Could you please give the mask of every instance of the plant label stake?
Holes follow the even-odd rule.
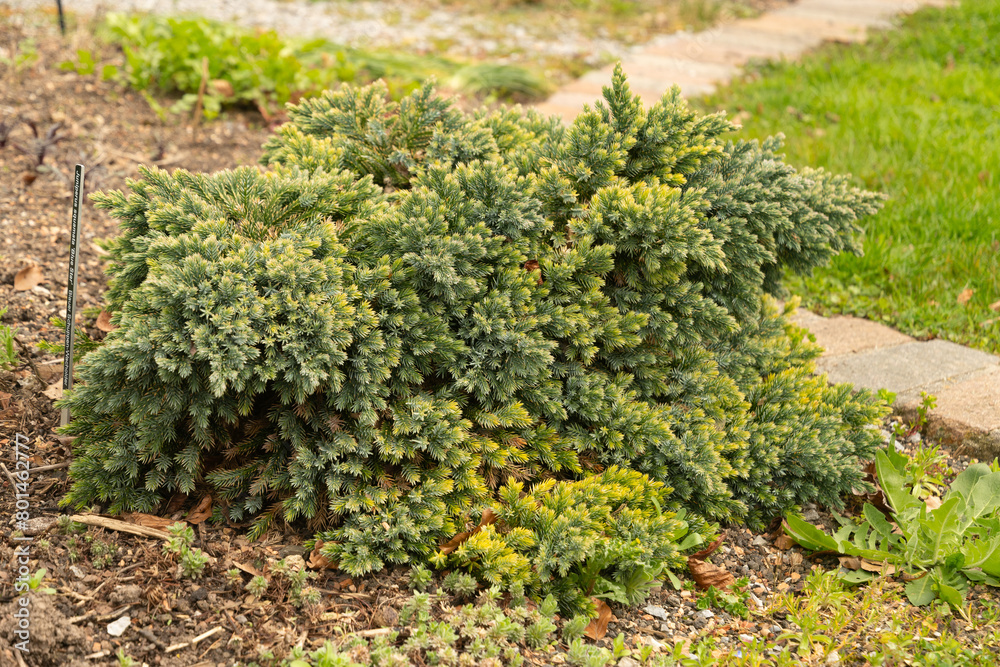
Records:
[[[62,0],[57,0],[57,8],[59,24],[62,36],[65,36],[66,30],[64,14]]]
[[[64,340],[63,392],[67,392],[72,388],[73,358],[75,335],[75,315],[80,226],[80,214],[82,199],[84,168],[82,164],[77,164],[75,168],[74,183],[74,194],[71,225],[69,270],[67,284],[67,305]],[[64,426],[68,424],[70,419],[70,409],[63,407],[60,424]]]

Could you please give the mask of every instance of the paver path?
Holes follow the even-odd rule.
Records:
[[[727,82],[748,62],[755,59],[792,58],[827,41],[849,42],[863,40],[868,29],[891,27],[894,15],[912,12],[924,5],[945,6],[951,0],[799,0],[795,4],[772,11],[753,19],[722,18],[714,27],[698,33],[678,33],[656,38],[622,61],[631,89],[642,97],[647,104],[654,102],[675,83],[687,97],[711,93],[719,83]],[[545,113],[562,115],[567,120],[574,118],[585,103],[591,103],[601,96],[602,88],[611,81],[613,65],[591,72],[563,87],[537,108]]]
[[[919,342],[884,325],[852,317],[823,317],[801,310],[794,319],[811,331],[826,351],[817,365],[818,372],[827,373],[831,382],[845,382],[872,389],[884,388],[897,393],[896,410],[911,419],[921,401],[921,390],[937,396],[937,408],[931,412],[928,425],[931,434],[950,444],[962,444],[965,451],[986,460],[1000,455],[1000,357],[941,340]],[[699,33],[681,33],[657,38],[622,62],[631,88],[650,104],[676,83],[687,97],[710,93],[752,59],[793,58],[827,40],[846,42],[864,40],[867,29],[891,27],[894,15],[911,12],[924,5],[947,6],[949,0],[801,0],[795,4],[767,13],[755,19],[723,20],[713,28]],[[610,82],[613,66],[591,72],[559,90],[538,109],[571,120],[583,107],[601,97],[602,88]]]

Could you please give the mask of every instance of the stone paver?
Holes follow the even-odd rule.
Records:
[[[891,347],[915,341],[911,337],[896,331],[884,325],[860,318],[848,316],[822,317],[805,310],[799,310],[792,319],[798,324],[808,329],[816,338],[816,342],[825,349],[824,357],[828,358]]]
[[[936,408],[929,414],[928,429],[931,437],[961,445],[966,453],[985,460],[991,460],[1000,455],[1000,366],[967,377],[958,381],[937,383],[928,389],[937,399]],[[919,397],[906,396],[903,412],[914,412],[919,402]]]
[[[817,362],[817,373],[826,373],[830,382],[845,383],[874,390],[885,388],[897,394],[894,410],[907,419],[914,420],[924,391],[937,397],[937,405],[929,414],[927,428],[929,434],[938,441],[957,447],[963,452],[987,460],[1000,456],[1000,357],[942,340],[918,341],[875,322],[844,316],[825,318],[807,311],[798,311],[792,320],[811,331],[826,351]]]
[[[817,372],[826,373],[831,382],[844,382],[875,390],[884,388],[897,393],[895,409],[909,420],[914,418],[922,390],[937,396],[937,407],[929,414],[928,429],[933,436],[986,460],[1000,455],[1000,358],[942,340],[921,342],[878,323],[847,316],[825,318],[801,309],[792,319],[811,331],[825,352],[817,362]],[[922,5],[947,6],[951,0],[800,0],[794,4],[749,20],[722,20],[719,25],[698,33],[680,33],[656,38],[622,63],[634,91],[650,104],[676,83],[687,97],[712,92],[717,84],[727,81],[752,59],[794,58],[827,40],[850,42],[864,39],[869,29],[889,27],[894,16],[918,10]],[[590,73],[559,91],[538,109],[571,120],[586,105],[601,97],[602,88],[610,82],[613,68],[607,67]]]
[[[877,349],[869,349],[858,353],[833,356],[823,356],[817,363],[817,371],[828,375],[831,382],[849,382],[857,386],[875,390],[884,388],[901,395],[919,395],[919,391],[937,383],[964,379],[979,371],[983,371],[1000,366],[1000,358],[941,339],[923,342],[916,341]]]
[[[680,33],[655,39],[622,61],[631,87],[647,104],[653,103],[675,84],[686,97],[712,93],[718,84],[728,82],[749,60],[771,58],[794,58],[828,40],[849,42],[863,40],[868,29],[890,27],[892,17],[900,13],[911,12],[926,4],[947,4],[947,0],[801,0],[796,3],[753,19],[722,19],[718,25],[698,33]],[[612,66],[591,72],[562,88],[536,108],[544,113],[561,116],[567,122],[571,121],[585,104],[591,104],[601,97],[603,87],[611,81]]]

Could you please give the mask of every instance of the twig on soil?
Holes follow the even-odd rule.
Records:
[[[198,636],[187,642],[172,645],[166,648],[165,652],[168,653],[174,652],[190,646],[194,646],[205,639],[218,633],[223,631],[222,626],[218,626]]]
[[[152,643],[160,650],[164,650],[167,646],[148,628],[142,628],[138,629],[139,634],[140,634]]]
[[[18,488],[17,483],[10,472],[4,464],[0,462],[0,465],[10,484],[13,492],[16,493]]]
[[[666,633],[652,628],[641,626],[637,628],[638,632],[648,634],[662,638],[670,639],[673,636]]]
[[[111,655],[111,650],[104,650],[84,656],[84,659],[89,660],[94,660],[102,658]]]
[[[129,604],[110,613],[91,617],[94,612],[90,612],[81,616],[73,617],[68,621],[71,623],[79,622],[83,620],[87,620],[92,618],[93,622],[99,623],[116,619],[120,617],[134,605]]]
[[[377,628],[355,631],[350,633],[346,633],[344,636],[372,637],[390,634],[395,631],[394,628],[388,627],[384,627],[382,628]]]
[[[215,648],[221,640],[221,638],[214,642],[199,655],[199,660],[202,660],[206,654]],[[209,665],[214,665],[214,663],[206,663]]]
[[[59,588],[58,591],[62,594],[76,599],[81,602],[89,602],[95,599],[92,597],[83,595],[76,592],[68,588]]]
[[[72,463],[69,461],[65,461],[59,463],[36,467],[30,468],[31,472],[41,472],[69,467]]]
[[[196,104],[193,111],[192,120],[193,124],[198,124],[202,114],[203,104],[205,92],[207,85],[209,73],[209,61],[207,57],[202,58],[202,75],[197,96]]]
[[[12,340],[20,347],[25,356],[25,360],[38,380],[44,383],[45,382],[40,373],[37,366],[30,356],[30,351],[24,343],[15,335]]]
[[[107,151],[119,157],[127,159],[139,164],[153,164],[161,167],[170,165],[182,161],[188,157],[188,153],[180,152],[168,159],[160,159],[158,160],[149,158],[133,153],[128,153],[116,150],[108,147]]]
[[[72,521],[92,526],[99,527],[144,537],[152,537],[164,540],[169,540],[171,536],[167,532],[122,521],[94,515],[74,515],[70,517]]]

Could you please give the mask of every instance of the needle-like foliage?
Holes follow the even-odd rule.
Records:
[[[207,484],[236,520],[257,516],[256,533],[273,518],[308,519],[319,530],[320,551],[352,574],[433,556],[441,543],[472,527],[491,506],[499,514],[566,507],[556,540],[550,522],[508,517],[477,531],[469,547],[435,556],[500,580],[519,567],[534,572],[530,580],[576,605],[582,597],[553,583],[560,576],[595,577],[591,554],[608,560],[608,590],[634,590],[642,563],[674,558],[683,526],[672,514],[683,507],[690,532],[707,532],[712,521],[760,523],[805,500],[836,503],[839,493],[862,483],[858,460],[871,458],[881,439],[869,428],[885,410],[871,394],[832,386],[810,374],[817,349],[771,303],[784,269],[807,270],[840,251],[859,251],[857,219],[877,211],[879,198],[822,171],[794,170],[775,153],[780,143],[726,142],[733,127],[722,115],[698,116],[674,90],[646,110],[618,71],[604,97],[569,126],[520,108],[465,115],[425,88],[398,103],[388,101],[384,87],[344,88],[289,109],[290,120],[265,146],[266,173],[249,168],[207,176],[149,171],[126,194],[102,194],[96,201],[121,221],[124,235],[111,247],[110,307],[119,326],[81,368],[83,384],[67,401],[75,417],[67,432],[77,435],[71,503],[109,502],[113,511],[152,510],[168,495]]]

